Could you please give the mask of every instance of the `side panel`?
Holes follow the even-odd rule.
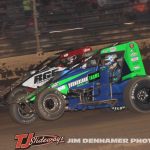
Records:
[[[145,76],[146,74],[142,59],[140,51],[138,46],[137,43],[133,42],[131,42],[126,45],[125,55],[124,55],[126,63],[127,63],[129,68],[130,68],[131,73],[128,75],[123,77],[124,80],[137,76]]]
[[[129,68],[131,73],[123,77],[123,80],[125,80],[138,76],[145,76],[146,74],[142,59],[138,45],[136,42],[127,42],[129,43],[122,44],[107,48],[103,49],[101,52],[102,55],[111,54],[111,53],[124,52],[124,59],[127,64]]]
[[[36,88],[40,87],[50,80],[50,79],[54,78],[54,76],[57,72],[62,71],[66,68],[58,67],[53,67],[49,69],[48,68],[45,70],[41,70],[41,71],[34,74],[25,81],[22,83],[22,86],[36,89]]]

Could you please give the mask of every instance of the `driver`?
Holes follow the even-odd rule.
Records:
[[[112,82],[116,82],[119,81],[119,80],[121,76],[121,68],[118,61],[119,60],[117,55],[116,54],[112,54],[110,55],[106,55],[104,58],[104,65],[108,67],[110,71],[110,77],[112,80]]]
[[[69,65],[73,64],[75,62],[77,58],[77,56],[75,55],[67,58],[68,64]]]
[[[113,55],[106,55],[104,59],[104,65],[109,67],[110,70],[112,70],[117,67],[117,55],[115,54],[111,54]]]

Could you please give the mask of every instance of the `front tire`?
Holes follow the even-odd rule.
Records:
[[[48,120],[55,120],[61,117],[64,113],[66,104],[65,100],[63,96],[59,91],[54,89],[49,89],[49,88],[45,90],[39,95],[35,105],[36,105],[36,111],[38,114],[38,115],[41,119]]]
[[[130,81],[129,82],[126,88],[125,87],[124,96],[124,100],[127,107],[128,108],[132,111],[134,111],[142,113],[149,113],[150,111],[150,80],[149,78],[139,77],[134,79],[133,79]]]

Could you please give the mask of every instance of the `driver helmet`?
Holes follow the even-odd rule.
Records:
[[[115,54],[111,54],[113,55],[109,55],[105,56],[104,60],[104,64],[107,66],[110,66],[115,63],[115,61],[117,57],[117,55]]]
[[[74,56],[68,57],[67,60],[67,64],[71,65],[77,58],[77,56],[75,54]]]

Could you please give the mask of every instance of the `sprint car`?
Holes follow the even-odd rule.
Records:
[[[9,102],[11,115],[14,119],[16,121],[20,123],[27,124],[33,122],[38,115],[41,119],[48,120],[55,120],[59,118],[63,115],[66,110],[82,110],[104,108],[122,108],[126,107],[133,111],[139,112],[143,113],[150,112],[150,79],[146,74],[139,48],[137,42],[126,42],[128,43],[119,44],[108,47],[101,50],[94,50],[91,52],[87,53],[74,61],[68,67],[61,71],[45,84],[39,88],[30,93],[20,93],[14,100]]]
[[[75,60],[89,52],[92,51],[92,48],[88,46],[77,49],[72,50],[70,49],[57,54],[59,54],[60,55],[53,60],[52,60],[49,58],[48,58],[38,65],[31,71],[27,72],[24,76],[11,85],[12,86],[7,89],[6,89],[3,95],[8,99],[7,102],[9,103],[13,103],[19,95],[32,93],[34,90],[40,87],[57,75],[57,73],[62,72],[62,74],[66,72],[64,71],[63,73],[62,71],[69,65]]]

